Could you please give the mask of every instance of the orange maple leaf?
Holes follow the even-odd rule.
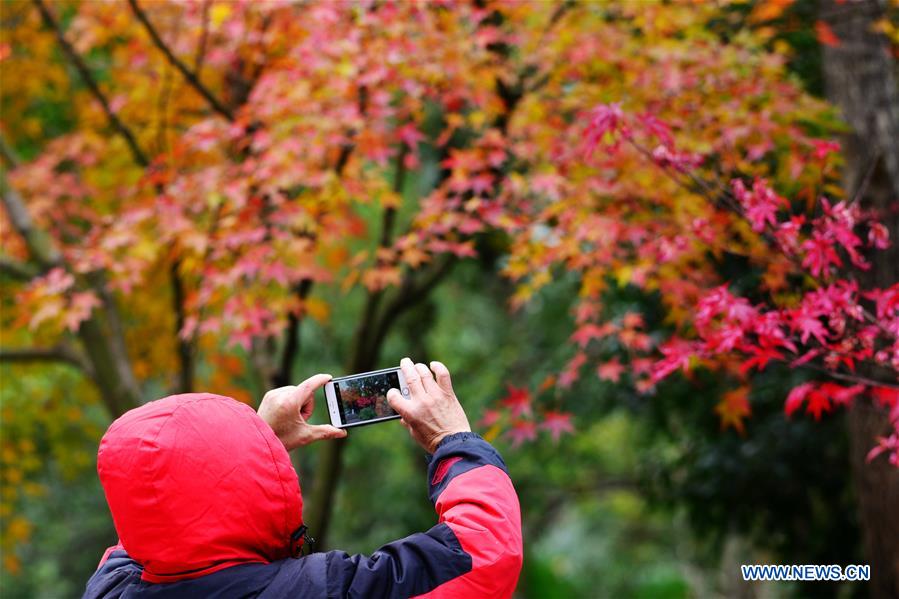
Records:
[[[841,43],[839,39],[828,24],[821,20],[815,21],[815,31],[817,39],[821,44],[831,47],[838,47]]]
[[[749,388],[744,386],[725,393],[720,401],[715,407],[715,412],[719,415],[722,431],[728,427],[732,427],[741,434],[745,433],[743,419],[751,414],[751,409],[748,400]]]

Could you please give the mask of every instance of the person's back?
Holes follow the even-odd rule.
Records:
[[[301,556],[304,534],[300,487],[286,450],[318,439],[342,436],[346,433],[332,427],[307,425],[315,390],[329,379],[321,374],[299,386],[270,391],[257,412],[232,399],[209,394],[182,394],[147,404],[116,420],[103,438],[98,455],[98,470],[121,542],[105,553],[83,596],[91,599],[161,597],[308,597],[333,596],[428,597],[511,596],[523,561],[519,504],[501,457],[489,444],[470,431],[443,364],[431,363],[438,380],[423,366],[404,359],[402,366],[412,397],[409,401],[392,392],[389,399],[414,437],[432,455],[428,475],[430,495],[440,520],[432,529],[389,543],[368,556],[332,551]]]

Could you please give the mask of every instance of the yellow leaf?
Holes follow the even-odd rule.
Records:
[[[497,423],[489,428],[483,435],[483,439],[489,442],[493,442],[501,431],[501,426]]]
[[[756,5],[750,16],[750,20],[755,23],[759,23],[776,19],[780,17],[787,7],[793,4],[794,0],[764,0]]]
[[[11,574],[16,575],[20,572],[21,568],[21,564],[19,559],[14,555],[10,552],[6,551],[8,552],[4,552],[3,560],[4,568]]]
[[[380,196],[380,201],[382,205],[386,208],[399,208],[402,203],[402,197],[398,194],[392,191],[384,191]]]
[[[473,128],[478,129],[482,127],[486,121],[486,116],[484,112],[479,110],[471,111],[468,116],[468,120],[470,124]]]
[[[231,15],[231,6],[227,3],[215,3],[210,10],[210,20],[213,26],[218,27]]]
[[[323,322],[327,321],[330,315],[330,307],[328,303],[318,298],[308,298],[304,303],[304,308],[306,312],[310,317],[319,322]]]
[[[6,529],[6,536],[12,540],[20,542],[29,539],[32,530],[31,523],[23,517],[17,516],[10,521]]]
[[[618,268],[613,271],[613,275],[620,288],[621,287],[625,287],[631,280],[635,268],[631,265],[625,265]]]

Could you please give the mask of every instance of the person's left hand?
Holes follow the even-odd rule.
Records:
[[[330,374],[317,374],[305,380],[297,386],[286,386],[271,390],[266,393],[258,409],[259,416],[270,425],[276,435],[288,451],[319,440],[346,437],[346,431],[329,425],[312,425],[306,421],[313,413],[316,391],[332,379]]]

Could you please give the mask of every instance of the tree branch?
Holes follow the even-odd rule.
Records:
[[[401,314],[427,297],[430,293],[451,271],[456,261],[455,257],[447,254],[441,262],[428,271],[422,274],[417,283],[413,277],[414,271],[410,272],[394,296],[381,313],[375,324],[371,344],[368,351],[372,352],[383,342],[391,326]]]
[[[0,155],[2,155],[3,160],[7,162],[8,168],[16,168],[20,162],[20,158],[15,150],[7,141],[5,136],[0,132]]]
[[[49,236],[44,232],[34,227],[31,217],[23,200],[16,190],[9,185],[4,172],[0,171],[0,194],[2,194],[2,200],[14,229],[19,233],[24,240],[31,256],[45,270],[61,264],[62,258]]]
[[[38,276],[39,271],[31,266],[30,264],[13,259],[6,256],[0,256],[0,273],[4,274],[12,278],[23,281],[28,281]]]
[[[197,78],[199,79],[205,59],[209,27],[209,15],[211,4],[211,0],[204,0],[203,3],[201,20],[202,20],[201,36],[197,46],[194,61],[193,70]]]
[[[290,385],[292,381],[292,373],[294,361],[300,350],[300,327],[302,322],[303,314],[292,311],[288,315],[288,324],[284,332],[284,348],[281,355],[280,365],[273,377],[271,383],[274,388]],[[302,303],[310,295],[314,282],[310,279],[302,279],[295,288],[297,296]]]
[[[0,362],[22,363],[27,362],[64,362],[76,367],[91,375],[91,369],[86,359],[75,349],[65,344],[60,344],[50,347],[0,348]]]
[[[234,121],[234,114],[213,95],[211,91],[201,82],[196,73],[187,67],[172,51],[165,43],[136,0],[128,0],[131,10],[147,32],[155,45],[165,56],[170,63],[181,72],[187,82],[204,98],[213,110],[229,121]]]
[[[801,366],[804,368],[818,372],[835,379],[873,387],[881,387],[899,390],[899,383],[893,382],[880,381],[863,376],[851,374],[846,374],[830,370],[826,368],[813,363],[808,363]]]
[[[351,371],[370,370],[376,361],[380,345],[378,333],[378,309],[384,294],[384,290],[368,291],[362,319],[357,329],[355,347],[351,363]],[[381,233],[378,248],[386,248],[391,244],[395,219],[395,208],[389,206],[384,208],[382,216]],[[398,157],[395,175],[392,188],[395,193],[401,193],[404,184],[406,172],[404,161],[407,150],[405,146]]]
[[[40,13],[45,25],[54,31],[57,41],[69,60],[77,70],[94,97],[100,104],[110,124],[124,139],[137,163],[145,167],[149,165],[149,160],[138,145],[134,135],[112,110],[108,101],[80,55],[66,39],[60,26],[45,4],[43,0],[32,0]]]
[[[45,24],[55,33],[56,39],[66,56],[75,68],[102,108],[110,125],[125,141],[135,162],[144,169],[150,165],[150,161],[138,144],[136,138],[131,130],[111,109],[108,101],[82,58],[66,38],[58,22],[47,7],[43,0],[32,0]],[[133,378],[133,373],[127,363],[127,356],[123,355],[124,345],[124,337],[113,340],[117,348],[117,359],[126,361],[118,366],[128,368],[128,372],[121,371],[122,378]],[[115,307],[105,287],[101,286],[98,291],[110,300],[106,302],[107,314],[111,319],[116,320]],[[192,368],[192,361],[181,362],[182,376],[184,370]],[[183,341],[179,338],[179,356],[183,356],[185,352]],[[125,387],[137,386],[129,380],[124,383]],[[156,188],[157,193],[162,193],[163,187],[157,183]],[[176,311],[183,314],[183,306],[179,306]],[[192,349],[187,347],[187,352],[191,353]],[[4,191],[4,203],[7,195]],[[187,377],[193,377],[190,372]],[[115,409],[121,409],[120,404]]]

